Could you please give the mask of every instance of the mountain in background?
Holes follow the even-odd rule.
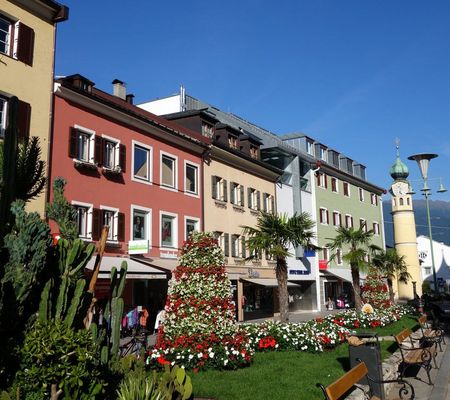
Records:
[[[440,201],[429,201],[433,240],[450,245],[450,202]],[[425,200],[413,200],[413,206],[415,214],[415,219],[417,236],[423,235],[428,237],[428,229],[426,208],[426,204]],[[393,228],[391,210],[391,201],[384,201],[383,204],[384,222],[386,242],[386,246],[393,246]]]

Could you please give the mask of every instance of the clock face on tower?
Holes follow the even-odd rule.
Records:
[[[407,194],[409,190],[409,185],[405,182],[396,182],[392,185],[391,189],[391,193],[395,196],[403,196]]]

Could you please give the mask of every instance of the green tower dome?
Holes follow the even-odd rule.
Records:
[[[397,156],[396,161],[392,166],[390,169],[390,174],[391,176],[394,180],[405,179],[409,176],[409,171],[407,166],[401,161],[399,153],[399,148],[397,145]]]

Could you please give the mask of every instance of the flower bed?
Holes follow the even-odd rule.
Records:
[[[180,339],[175,343],[166,342],[161,344],[150,352],[147,363],[153,365],[167,363],[178,364],[185,368],[194,370],[210,368],[221,369],[235,369],[249,364],[254,353],[258,351],[269,351],[292,350],[312,352],[319,352],[336,347],[345,341],[347,336],[355,329],[360,328],[368,329],[386,326],[401,319],[405,315],[414,313],[414,309],[406,306],[393,306],[387,309],[374,309],[372,313],[357,312],[353,310],[347,310],[305,322],[284,324],[273,321],[267,321],[261,324],[244,324],[235,336],[221,339],[214,334],[190,338],[188,343]]]

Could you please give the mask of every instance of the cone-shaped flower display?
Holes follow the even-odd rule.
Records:
[[[362,288],[362,297],[365,303],[370,304],[375,310],[380,308],[385,309],[392,306],[389,296],[388,289],[386,284],[381,276],[378,271],[374,268],[370,268],[364,285]]]

